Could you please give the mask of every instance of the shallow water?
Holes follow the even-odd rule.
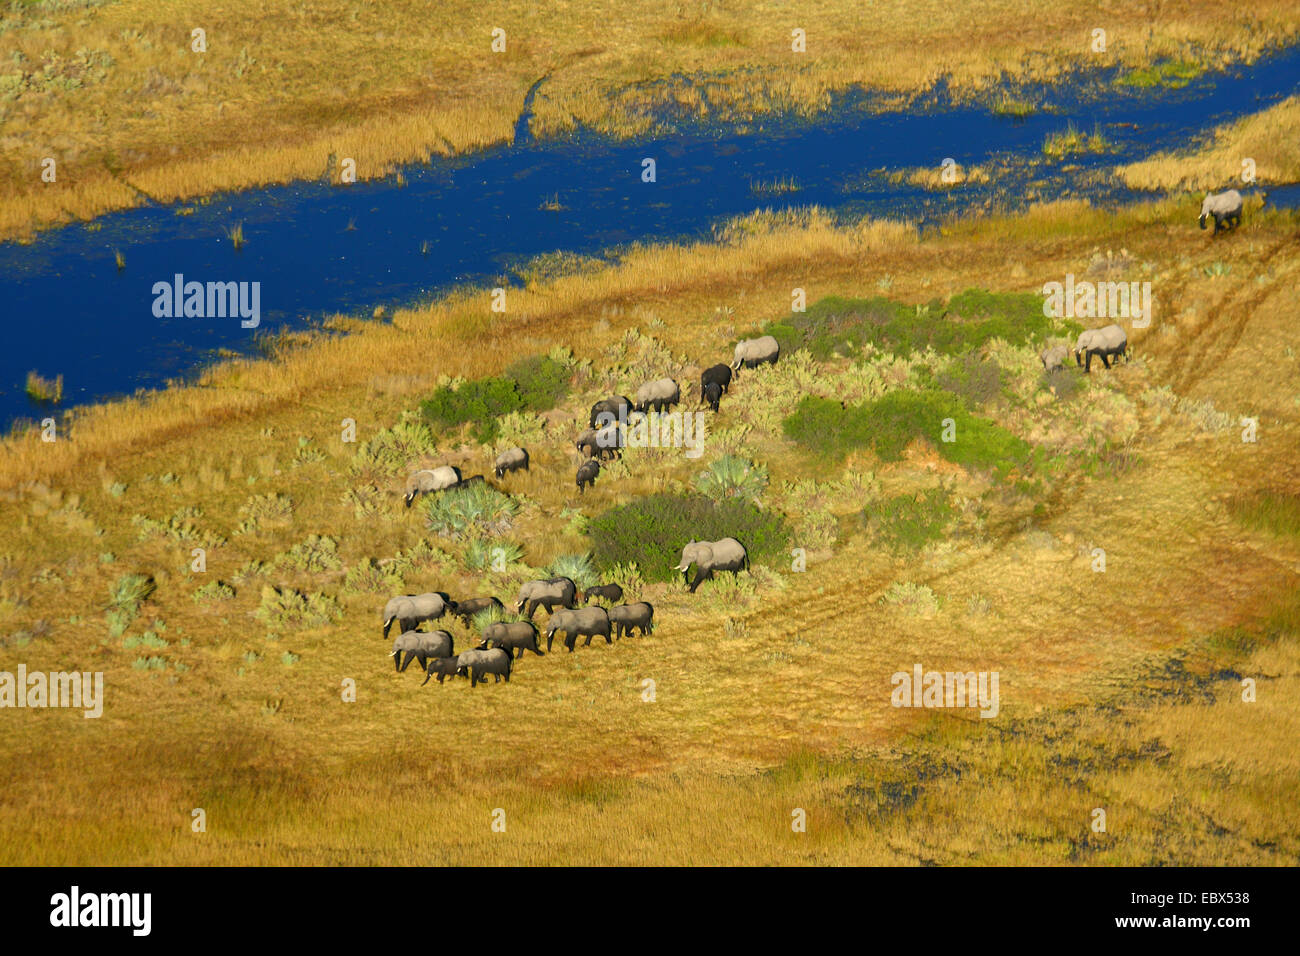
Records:
[[[65,407],[163,385],[208,363],[218,348],[254,352],[256,335],[303,326],[330,313],[357,313],[419,301],[462,282],[512,281],[511,269],[536,254],[560,250],[595,256],[629,242],[708,236],[717,222],[758,209],[817,205],[844,214],[913,219],[923,224],[954,213],[1021,208],[1032,189],[1041,199],[1080,195],[1104,206],[1134,197],[1105,174],[1109,168],[1162,150],[1194,146],[1215,126],[1266,107],[1300,89],[1299,47],[1256,64],[1202,77],[1180,90],[1130,90],[1113,85],[1107,72],[1084,74],[1054,85],[1016,88],[1040,109],[1023,120],[995,115],[985,107],[954,104],[940,89],[906,111],[876,109],[868,96],[844,97],[814,122],[774,118],[742,133],[695,128],[688,122],[646,140],[614,142],[588,134],[563,141],[533,142],[521,121],[515,145],[404,168],[405,187],[392,179],[343,187],[303,183],[214,196],[209,204],[150,205],[44,233],[31,245],[0,244],[0,294],[9,341],[0,359],[0,422],[50,414],[23,393],[27,370],[65,377]],[[179,273],[187,280],[260,282],[260,326],[243,329],[238,318],[155,318],[153,286]],[[990,182],[937,193],[889,180],[884,171],[938,166],[945,157],[993,172]],[[1040,151],[1045,138],[1071,123],[1085,134],[1099,129],[1112,145],[1106,153],[1047,161]],[[771,195],[754,186],[793,179],[799,190]],[[234,250],[226,230],[242,222],[246,246]],[[657,182],[642,183],[642,159],[655,158]],[[117,271],[114,250],[122,251],[126,269]]]

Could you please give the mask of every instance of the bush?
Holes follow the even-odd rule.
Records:
[[[918,438],[927,439],[945,458],[969,468],[992,469],[1001,474],[1026,463],[1034,456],[1032,446],[989,420],[971,415],[957,396],[932,389],[891,391],[873,403],[845,408],[833,400],[806,396],[782,425],[786,436],[812,451],[838,458],[857,448],[871,448],[884,461],[898,461],[909,443]],[[955,433],[953,442],[942,441],[945,420],[951,418]]]
[[[611,509],[591,520],[587,532],[593,542],[593,559],[601,570],[635,563],[642,579],[660,581],[673,579],[683,546],[693,540],[715,540],[735,536],[746,548],[751,562],[783,558],[790,534],[781,514],[761,510],[746,500],[732,499],[716,502],[700,494],[679,495],[659,493]]]
[[[320,572],[338,570],[343,566],[337,552],[337,542],[326,536],[313,534],[277,558],[275,564],[280,567],[286,567],[307,572]]]
[[[106,615],[111,636],[120,636],[138,615],[140,607],[156,590],[156,583],[151,576],[135,573],[129,573],[119,577],[109,590],[110,597],[108,610]]]
[[[593,563],[590,554],[571,554],[558,556],[542,572],[549,577],[563,576],[572,579],[580,590],[600,584],[602,579],[600,571]]]
[[[261,602],[256,612],[257,617],[272,626],[301,627],[321,627],[340,618],[341,610],[336,600],[318,592],[307,594],[291,588],[278,588],[264,585],[261,594]]]
[[[382,430],[358,448],[352,466],[354,472],[377,471],[387,474],[394,474],[406,468],[412,460],[436,450],[436,442],[430,428],[419,422],[400,422],[391,428]]]
[[[519,504],[510,496],[497,490],[483,481],[453,488],[426,499],[426,512],[430,529],[439,535],[456,538],[500,534],[509,529],[513,516],[519,511]]]
[[[940,389],[955,395],[972,411],[976,411],[1000,395],[1004,389],[1003,370],[997,362],[990,358],[982,358],[972,352],[950,361],[935,377],[935,385]]]
[[[934,488],[912,495],[901,495],[885,501],[874,515],[864,511],[863,517],[881,544],[895,552],[916,551],[929,543],[943,538],[956,518],[956,511],[952,506],[947,492],[941,488]]]
[[[1228,509],[1235,518],[1252,530],[1263,531],[1279,537],[1300,540],[1300,495],[1284,492],[1263,491],[1256,493],[1237,495],[1228,501]]]
[[[387,565],[382,565],[373,558],[367,558],[349,568],[342,585],[342,590],[347,593],[374,593],[395,592],[402,587],[402,576],[395,571],[392,561]]]
[[[236,590],[230,585],[219,580],[208,583],[197,589],[191,597],[196,603],[209,600],[226,600],[233,599],[236,595]]]
[[[696,489],[712,499],[737,498],[756,500],[763,494],[768,484],[768,474],[765,467],[738,456],[724,455],[709,465],[707,469],[699,473],[695,480]]]
[[[513,542],[496,539],[475,538],[468,542],[463,555],[463,565],[467,571],[482,573],[505,570],[511,565],[522,561],[524,553],[522,548]]]
[[[817,301],[804,312],[770,323],[759,332],[776,337],[784,354],[803,347],[820,360],[839,354],[853,354],[868,344],[902,358],[929,348],[944,354],[956,354],[977,349],[996,337],[1016,346],[1042,340],[1055,330],[1056,320],[1044,315],[1042,297],[1031,293],[994,293],[973,289],[951,296],[946,306],[937,300],[924,305],[909,306],[883,297],[856,299],[829,297]],[[1065,323],[1062,328],[1080,329],[1075,323]]]
[[[440,428],[453,428],[472,422],[471,434],[479,443],[490,444],[498,434],[499,420],[510,413],[522,411],[543,411],[554,407],[566,393],[569,374],[567,366],[547,356],[535,356],[516,363],[508,368],[504,376],[473,380],[462,383],[458,388],[442,387],[421,404],[421,412],[427,421]]]

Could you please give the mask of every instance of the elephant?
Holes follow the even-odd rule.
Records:
[[[677,383],[671,378],[663,378],[641,385],[636,394],[635,411],[644,413],[651,410],[660,412],[680,402],[680,389]]]
[[[472,616],[490,608],[504,609],[502,602],[497,598],[493,596],[484,598],[473,598],[458,602],[455,613],[463,622],[466,626],[470,625]]]
[[[571,654],[574,650],[578,636],[586,635],[587,639],[584,646],[589,646],[593,636],[599,635],[604,636],[608,644],[612,644],[610,619],[605,609],[598,606],[585,608],[558,611],[550,619],[546,633],[547,641],[547,651],[551,651],[554,635],[562,630],[566,635],[565,644]]]
[[[1198,222],[1201,229],[1205,229],[1208,215],[1214,217],[1214,235],[1222,228],[1226,229],[1240,225],[1243,199],[1237,190],[1233,189],[1217,194],[1207,194],[1203,202]]]
[[[500,682],[502,677],[509,683],[512,669],[512,656],[506,651],[499,648],[484,650],[475,650],[463,652],[457,659],[457,674],[463,676],[467,673],[471,679],[471,687],[484,680],[486,674],[494,675],[496,684]]]
[[[1041,351],[1040,355],[1045,371],[1049,372],[1062,369],[1064,365],[1064,361],[1070,350],[1067,345],[1060,344],[1046,347]]]
[[[615,637],[627,636],[635,629],[639,628],[643,636],[653,631],[653,606],[647,602],[639,602],[631,604],[618,605],[609,610],[609,618],[615,632]]]
[[[385,604],[384,613],[383,636],[387,638],[393,621],[398,619],[403,633],[412,630],[421,622],[434,620],[441,617],[450,610],[453,614],[457,609],[457,604],[442,592],[431,592],[418,595],[405,595],[392,598]]]
[[[611,604],[615,604],[623,598],[623,590],[619,584],[609,584],[607,585],[594,586],[584,590],[582,596],[584,604],[589,603],[593,597],[607,600]]]
[[[438,492],[454,487],[461,483],[461,472],[454,466],[441,466],[437,468],[418,471],[407,478],[405,486],[405,505],[409,508],[417,494]]]
[[[427,676],[421,686],[425,686],[432,677],[437,676],[439,684],[443,683],[446,677],[453,677],[457,675],[459,668],[459,661],[457,657],[448,657],[444,658],[429,658],[427,665]]]
[[[482,642],[477,649],[482,650],[492,647],[499,647],[511,652],[517,651],[517,657],[522,658],[526,650],[530,650],[539,656],[544,656],[539,647],[539,639],[537,627],[530,621],[522,622],[495,622],[482,631]]]
[[[617,422],[603,426],[600,430],[590,428],[581,435],[576,443],[576,447],[590,458],[614,458],[622,445],[622,435]]]
[[[739,341],[735,348],[735,359],[730,368],[737,370],[742,366],[752,369],[758,365],[766,363],[775,364],[779,356],[779,345],[774,336],[768,335],[757,338]]]
[[[1115,324],[1103,328],[1083,331],[1079,336],[1073,351],[1077,366],[1083,366],[1086,372],[1090,372],[1090,366],[1093,356],[1099,356],[1108,370],[1112,366],[1108,357],[1124,355],[1128,359],[1128,346],[1126,333],[1122,327]]]
[[[704,385],[702,393],[702,400],[707,403],[711,410],[715,413],[719,411],[720,398],[723,392],[722,386],[718,382],[714,381]]]
[[[710,383],[715,383],[719,385],[723,393],[727,392],[732,379],[732,370],[730,366],[720,363],[705,370],[701,376],[701,390],[702,394]]]
[[[589,420],[589,428],[594,430],[598,424],[607,425],[617,421],[626,421],[628,415],[632,409],[632,402],[626,396],[617,396],[597,402],[591,409]]]
[[[576,484],[580,494],[583,494],[586,486],[593,485],[600,471],[600,466],[598,461],[594,458],[590,458],[580,466],[576,473]]]
[[[421,670],[426,670],[428,658],[440,658],[453,656],[454,650],[454,640],[449,632],[442,630],[426,633],[412,630],[404,632],[395,639],[392,653],[396,669],[400,673],[405,671],[413,658],[419,661]]]
[[[544,606],[549,613],[553,613],[556,606],[567,608],[575,608],[576,586],[568,578],[554,580],[536,580],[524,583],[520,588],[516,610],[525,613],[527,618],[531,620],[538,606]]]
[[[502,479],[507,471],[521,470],[529,471],[529,455],[526,449],[519,447],[515,447],[502,452],[497,457],[494,464],[494,473],[498,480]]]
[[[713,577],[713,572],[718,570],[729,571],[736,575],[742,568],[748,568],[749,564],[746,550],[740,542],[733,538],[728,537],[715,542],[691,541],[683,548],[680,565],[674,569],[683,572],[685,581],[688,569],[693,562],[697,567],[697,573],[689,588],[690,592],[694,593],[701,582]]]

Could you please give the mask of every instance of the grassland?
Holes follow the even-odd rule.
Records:
[[[186,387],[64,416],[56,443],[19,433],[0,447],[0,668],[104,670],[109,698],[98,721],[67,711],[0,710],[0,859],[7,863],[1296,863],[1297,730],[1300,424],[1294,305],[1300,271],[1294,217],[1264,213],[1217,240],[1195,229],[1192,204],[1167,202],[1110,215],[1065,202],[1007,220],[959,222],[921,238],[904,223],[835,224],[815,211],[737,220],[709,244],[635,248],[615,265],[549,277],[511,294],[509,313],[491,313],[487,291],[466,290],[383,324],[340,321],[350,336],[285,343],[275,359],[231,361]],[[508,597],[515,582],[591,548],[590,519],[656,494],[709,493],[730,472],[743,496],[788,519],[808,570],[765,557],[748,574],[686,594],[680,581],[616,569],[631,592],[656,604],[656,634],[523,661],[510,685],[439,687],[393,671],[377,610],[388,593],[430,589]],[[965,302],[1006,303],[1066,274],[1152,281],[1158,312],[1150,329],[1133,332],[1134,362],[1089,377],[1045,378],[1034,352],[1060,325],[1014,343],[967,326],[991,381],[961,362],[967,339],[851,333],[848,303],[879,302],[882,275],[896,309]],[[572,482],[571,440],[593,399],[665,372],[688,383],[741,333],[786,321],[807,343],[771,369],[741,373],[697,462],[665,449],[632,450],[580,499]],[[791,440],[783,428],[806,393],[858,406],[937,385],[1036,453],[1010,473],[953,460],[920,436],[896,454]],[[429,533],[423,506],[403,509],[399,490],[408,467],[443,462],[486,473],[495,447],[519,440],[533,451],[532,472],[505,479],[518,508],[490,511],[468,532]],[[540,371],[563,365],[568,382],[531,403],[506,401],[498,428],[476,441],[470,424],[432,428],[420,405],[443,388],[496,380],[523,358]],[[999,669],[1003,701],[998,719],[891,708],[889,676],[918,662],[940,669]],[[483,544],[509,545],[505,570],[484,570]],[[788,312],[794,286],[808,290],[810,325]],[[387,355],[424,353],[419,368],[391,368]],[[1258,702],[1241,702],[1241,678],[1258,680]],[[1258,420],[1258,442],[1242,442],[1240,418]],[[1108,810],[1107,833],[1089,829],[1095,807]],[[808,833],[790,831],[794,808],[808,812]],[[206,548],[207,571],[192,571],[192,548]],[[191,832],[191,810],[202,807],[208,832]],[[507,833],[490,830],[496,807],[507,811]],[[1106,549],[1107,571],[1093,571],[1093,547]],[[356,703],[341,700],[344,679],[357,681]],[[346,418],[356,420],[357,443],[341,441]]]
[[[1004,79],[1044,79],[1085,64],[1124,65],[1133,77],[1163,81],[1172,62],[1185,72],[1253,58],[1294,38],[1297,24],[1286,0],[1265,0],[1246,9],[1227,0],[1163,4],[1156,19],[1139,7],[1002,0],[880,0],[866,12],[857,0],[824,0],[800,5],[797,16],[780,4],[608,2],[520,5],[506,0],[441,2],[434,18],[423,3],[368,5],[351,0],[236,2],[217,8],[187,0],[10,0],[0,28],[0,231],[3,238],[137,203],[145,196],[172,200],[274,182],[339,176],[341,158],[353,158],[361,180],[389,176],[399,164],[511,141],[528,90],[544,79],[534,102],[532,130],[541,137],[559,136],[582,126],[619,137],[644,133],[673,116],[750,126],[777,112],[812,115],[825,108],[834,93],[862,87],[901,97],[929,89],[943,76],[959,94],[1005,98]],[[1091,53],[1092,30],[1107,30],[1107,53]],[[807,53],[792,53],[792,29],[806,31]],[[505,52],[491,52],[493,27],[506,30]],[[207,52],[193,52],[192,30],[206,30]],[[47,157],[57,162],[55,183],[41,179]]]
[[[1128,186],[1141,189],[1171,189],[1214,190],[1243,185],[1244,160],[1253,159],[1255,176],[1263,186],[1300,182],[1300,97],[1293,96],[1271,107],[1216,130],[1209,142],[1189,151],[1162,154],[1118,168],[1116,172]]]

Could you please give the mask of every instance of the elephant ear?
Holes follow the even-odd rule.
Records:
[[[713,559],[713,548],[706,544],[700,544],[697,554],[697,563],[706,564],[711,564]]]

